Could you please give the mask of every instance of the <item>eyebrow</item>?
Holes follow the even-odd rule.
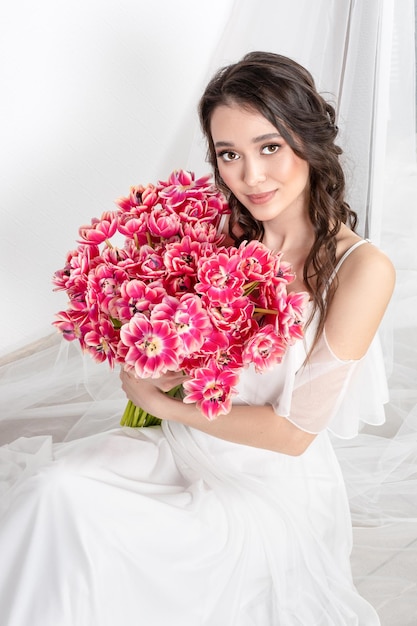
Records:
[[[252,139],[252,143],[256,144],[257,143],[273,139],[281,138],[281,135],[278,133],[266,133],[268,134],[261,135]],[[234,143],[227,141],[219,141],[215,143],[215,147],[234,147]]]

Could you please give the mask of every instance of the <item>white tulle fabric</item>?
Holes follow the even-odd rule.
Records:
[[[239,399],[248,404],[270,403],[277,414],[285,417],[302,430],[315,434],[327,429],[337,437],[346,438],[354,438],[365,424],[376,426],[385,423],[384,404],[388,402],[388,387],[379,337],[375,337],[365,356],[359,360],[341,360],[334,354],[327,340],[325,329],[306,363],[306,353],[310,354],[317,328],[317,319],[313,320],[305,332],[304,343],[296,343],[285,356],[283,364],[273,368],[261,374],[256,374],[254,366],[247,369],[241,376],[239,387]],[[359,246],[370,242],[367,240],[360,240],[343,255],[334,271],[332,280],[346,258]]]
[[[332,351],[324,333],[316,346],[309,362],[304,363],[305,351],[302,345],[296,345],[284,358],[285,367],[293,372],[293,376],[283,376],[283,368],[279,366],[261,374],[256,374],[252,367],[242,373],[240,388],[240,398],[249,404],[252,397],[272,405],[276,413],[285,417],[304,431],[316,434],[327,428],[336,436],[348,439],[356,436],[364,424],[377,426],[385,422],[384,404],[388,401],[388,391],[379,338],[374,340],[367,354],[360,360],[343,361],[337,358]]]

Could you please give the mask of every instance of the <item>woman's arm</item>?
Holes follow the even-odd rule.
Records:
[[[229,413],[209,422],[195,406],[166,396],[162,393],[180,383],[182,379],[176,373],[156,379],[139,380],[122,370],[121,377],[123,390],[134,403],[155,416],[185,424],[219,438],[241,444],[267,449],[294,456],[302,454],[317,436],[298,427],[288,419],[275,413],[271,405],[260,406],[234,405]],[[326,338],[337,359],[360,359],[366,352],[376,332],[392,293],[395,280],[395,273],[391,262],[376,248],[370,244],[361,246],[351,254],[343,264],[338,275],[339,281],[337,290],[330,307],[325,326]],[[322,394],[330,385],[337,396],[339,390],[332,388],[344,384],[344,364],[341,360],[342,366],[339,371],[330,368],[328,374],[320,377],[319,399],[312,393],[311,403],[309,399],[308,384],[302,396],[303,413],[310,408],[311,414],[306,421],[314,421],[314,404],[320,412],[323,408]],[[310,361],[315,362],[313,353]],[[326,375],[329,379],[326,387]]]
[[[276,415],[270,405],[260,406],[234,405],[229,413],[211,421],[204,417],[194,404],[185,404],[180,400],[166,396],[157,385],[166,390],[170,387],[166,383],[166,378],[156,379],[137,379],[134,375],[122,370],[120,375],[122,382],[122,387],[128,397],[132,402],[146,411],[162,419],[179,422],[225,440],[254,447],[262,448],[295,456],[302,454],[317,435],[308,433],[300,429],[283,417]],[[171,387],[180,382],[178,378],[169,378],[173,383]]]

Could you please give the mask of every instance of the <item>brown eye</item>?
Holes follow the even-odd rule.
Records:
[[[279,150],[280,146],[277,144],[272,144],[270,145],[264,146],[261,151],[262,153],[267,155],[274,154]]]
[[[237,160],[239,158],[238,156],[235,152],[231,151],[223,151],[217,156],[220,158],[224,161],[227,162],[229,162]]]

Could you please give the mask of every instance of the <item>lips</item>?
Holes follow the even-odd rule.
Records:
[[[275,189],[274,191],[266,192],[259,194],[255,194],[247,195],[247,196],[251,203],[256,204],[263,204],[268,202],[273,198],[275,194]]]

